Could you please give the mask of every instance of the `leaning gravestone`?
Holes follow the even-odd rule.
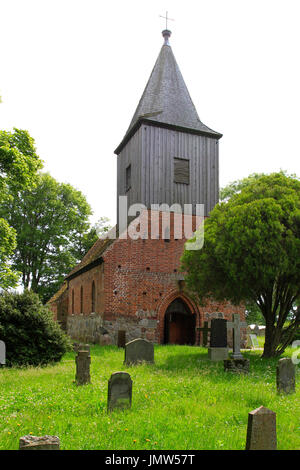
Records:
[[[248,337],[248,346],[251,348],[255,349],[259,349],[260,347],[258,342],[257,335],[255,334],[249,334]]]
[[[130,376],[127,372],[116,372],[112,374],[108,382],[108,395],[107,408],[109,412],[116,408],[123,409],[131,407],[132,397],[132,380]]]
[[[276,379],[277,389],[278,393],[285,393],[287,394],[295,392],[295,366],[290,358],[283,358],[278,361],[276,372]]]
[[[141,338],[137,338],[125,344],[125,357],[124,364],[130,365],[131,364],[136,364],[141,362],[145,362],[154,363],[154,348],[153,344],[149,341]]]
[[[0,365],[5,365],[6,361],[6,346],[4,342],[4,341],[1,340],[0,343]]]
[[[276,450],[277,446],[276,425],[276,413],[262,406],[248,414],[248,424],[247,433],[246,450]]]
[[[90,369],[91,357],[89,351],[78,351],[78,354],[75,359],[76,363],[76,376],[75,378],[77,385],[83,385],[88,384],[91,382],[90,373]]]
[[[43,436],[38,436],[26,435],[21,437],[19,441],[19,450],[60,450],[60,439],[56,436],[51,436],[47,435]]]
[[[208,356],[210,360],[215,361],[219,361],[224,360],[228,358],[227,335],[227,329],[226,325],[227,321],[224,319],[219,318],[219,319],[211,319],[210,342],[210,346],[208,349]]]

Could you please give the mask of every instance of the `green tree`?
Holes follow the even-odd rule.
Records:
[[[13,132],[5,131],[0,131],[0,208],[6,202],[12,199],[12,194],[17,195],[20,190],[34,186],[38,171],[42,166],[42,162],[36,153],[34,141],[27,131],[14,128]],[[18,273],[14,271],[10,263],[10,258],[16,246],[16,232],[10,225],[7,220],[0,215],[0,288],[14,287],[17,283],[18,277]]]
[[[236,180],[230,183],[224,187],[220,189],[220,191],[219,198],[220,202],[226,202],[233,196],[239,193],[240,191],[248,186],[254,182],[262,176],[264,175],[260,173],[253,173],[247,177],[239,180]]]
[[[65,352],[71,348],[70,340],[61,329],[58,323],[53,320],[53,316],[47,306],[42,305],[41,301],[37,295],[26,290],[22,293],[0,293],[0,338],[6,343],[6,357],[8,366],[25,366],[30,365],[37,366],[59,361]]]
[[[209,218],[205,220],[205,236],[203,249],[198,251],[189,250],[188,241],[182,260],[182,268],[187,271],[187,286],[198,298],[200,302],[211,297],[220,300],[228,300],[235,304],[243,302],[253,302],[258,306],[265,320],[266,333],[263,357],[279,356],[283,352],[300,325],[300,313],[299,308],[288,326],[284,326],[294,305],[300,299],[300,180],[294,176],[288,176],[281,172],[256,178],[239,192],[231,197],[228,202],[218,204],[211,212]]]
[[[78,247],[82,238],[90,228],[88,219],[91,214],[91,209],[83,194],[68,184],[58,182],[48,174],[39,174],[35,188],[18,191],[18,197],[8,198],[4,202],[0,210],[0,215],[5,218],[17,233],[17,246],[12,258],[13,268],[22,273],[22,282],[25,289],[30,289],[40,295],[45,302],[59,287],[65,276],[74,266],[79,261],[78,254],[82,255]]]
[[[84,256],[99,238],[109,231],[111,227],[109,223],[109,218],[105,217],[101,217],[88,231],[80,234],[77,238],[77,242],[74,246],[74,250],[73,254],[77,260],[81,260]]]

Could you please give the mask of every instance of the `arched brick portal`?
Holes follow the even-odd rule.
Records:
[[[197,333],[196,329],[200,324],[200,312],[195,303],[184,294],[182,292],[174,291],[164,298],[164,300],[160,306],[158,314],[160,328],[159,335],[159,343],[164,344],[168,343],[175,344],[199,344],[199,336]]]

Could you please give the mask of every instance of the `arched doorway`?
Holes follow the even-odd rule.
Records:
[[[166,311],[164,318],[164,344],[186,344],[195,345],[195,339],[196,315],[191,312],[189,308],[181,298],[177,298],[171,302]]]

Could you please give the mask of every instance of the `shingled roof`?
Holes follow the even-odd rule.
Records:
[[[113,243],[114,239],[108,238],[99,238],[86,254],[83,258],[81,262],[74,267],[70,273],[66,277],[66,281],[80,274],[81,272],[93,267],[94,264],[101,264],[102,260],[101,256],[109,246]]]
[[[143,122],[147,122],[154,125],[161,125],[167,127],[181,128],[187,132],[205,134],[219,138],[223,135],[211,129],[201,122],[195,107],[192,101],[189,93],[168,41],[171,32],[166,30],[162,33],[165,39],[165,43],[162,47],[145,89],[140,100],[129,127],[121,143],[115,151],[118,155],[125,144],[141,124]]]

